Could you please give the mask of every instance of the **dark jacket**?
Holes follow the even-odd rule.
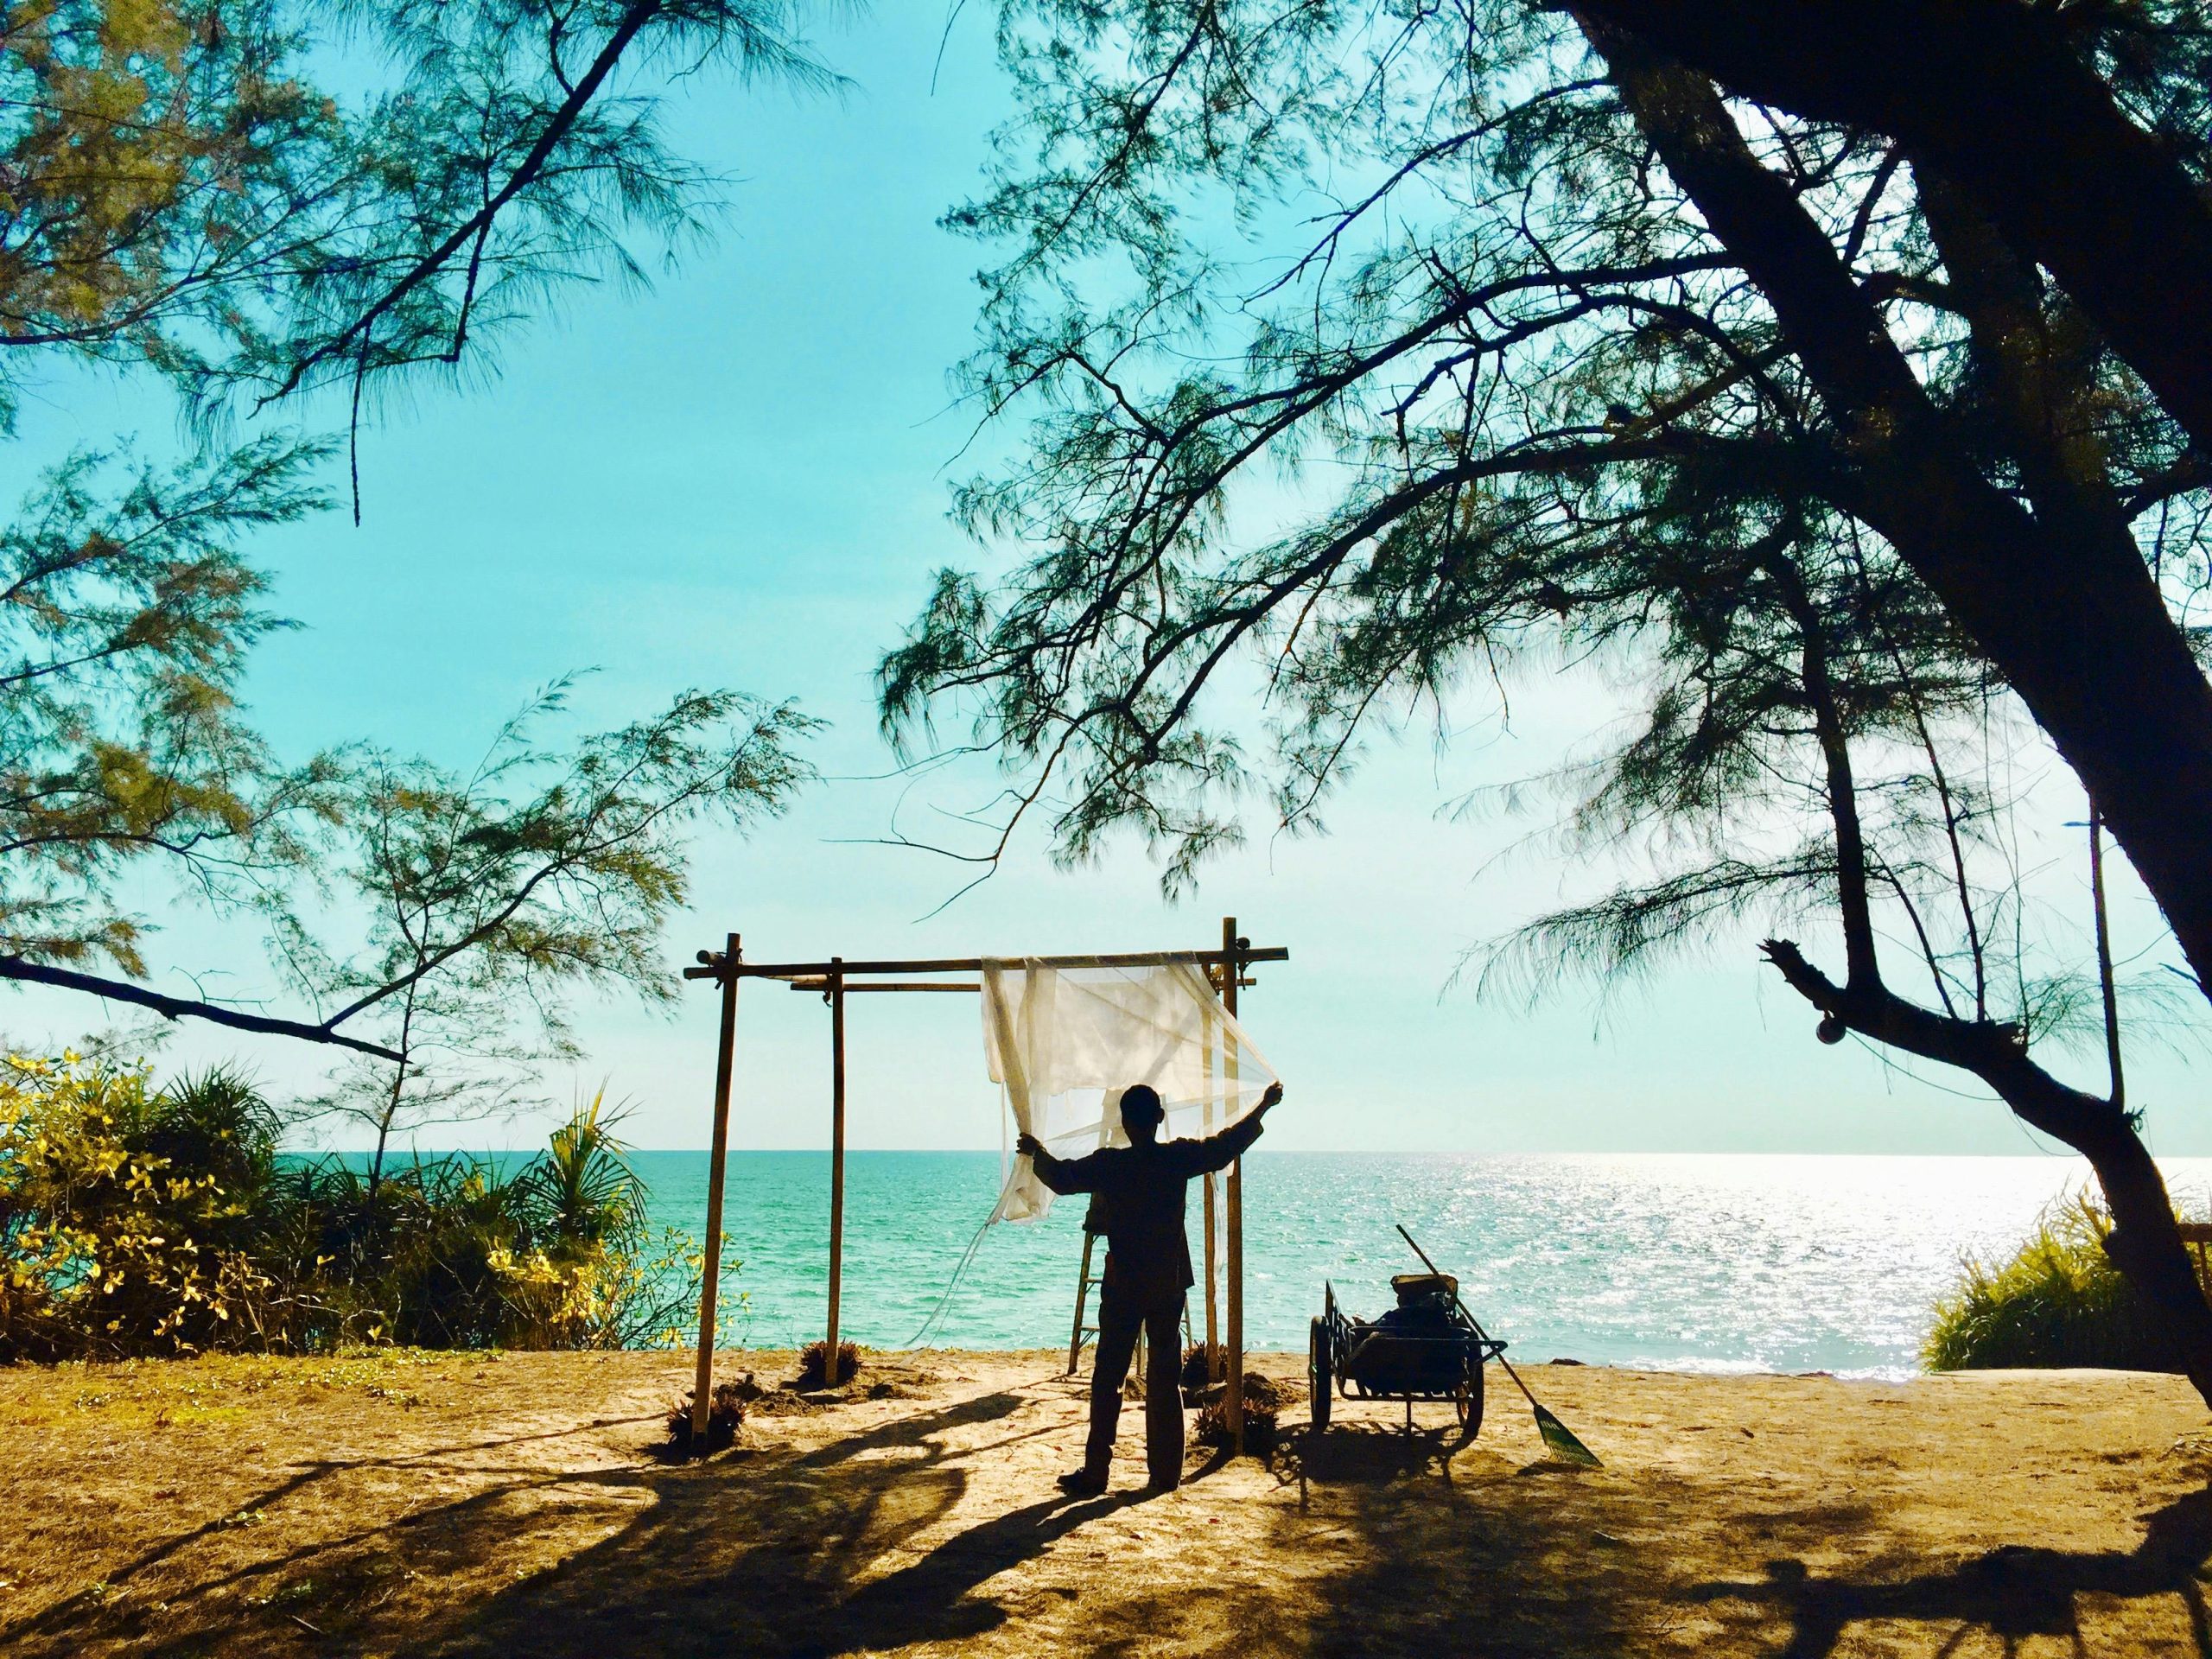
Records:
[[[1103,1229],[1109,1244],[1103,1286],[1108,1296],[1134,1299],[1147,1307],[1179,1301],[1194,1280],[1185,1229],[1186,1182],[1193,1177],[1227,1166],[1256,1141],[1263,1128],[1256,1112],[1219,1134],[1206,1139],[1135,1143],[1126,1147],[1107,1147],[1078,1159],[1063,1160],[1041,1151],[1032,1158],[1038,1178],[1055,1193],[1092,1192],[1103,1201]]]

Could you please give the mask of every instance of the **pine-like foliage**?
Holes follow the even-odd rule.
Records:
[[[156,465],[119,438],[56,464],[0,529],[0,976],[109,995],[149,976],[144,892],[269,909],[284,933],[289,902],[327,861],[333,826],[362,822],[415,783],[404,762],[334,732],[326,753],[287,760],[271,752],[238,700],[251,649],[278,626],[251,539],[329,505],[331,464],[383,394],[491,370],[495,343],[582,281],[638,280],[697,238],[715,210],[715,181],[671,148],[664,132],[669,86],[696,73],[824,90],[838,84],[803,39],[805,8],[780,0],[40,0],[0,10],[0,439],[10,438],[24,387],[70,381],[84,365],[175,391],[185,435],[182,459]],[[703,693],[632,732],[648,768],[655,745],[698,747],[707,721],[744,717],[728,694]],[[665,884],[667,869],[632,838],[642,889]],[[591,967],[636,956],[635,937],[620,936]],[[155,1007],[216,1017],[197,993]],[[614,736],[579,766],[623,760]],[[288,1034],[348,1043],[304,1020]]]
[[[1738,924],[1785,929],[1841,910],[1855,957],[1876,931],[1944,1014],[1993,1029],[2094,1039],[2098,997],[2082,926],[2027,909],[2012,780],[2040,764],[2031,718],[1961,616],[1929,587],[1898,480],[1919,450],[1835,391],[1680,179],[1712,162],[1772,186],[1781,229],[1825,249],[1919,399],[1913,417],[1992,512],[2164,584],[2177,632],[2202,649],[2190,601],[2207,574],[2204,473],[2182,435],[2066,298],[2018,264],[1960,194],[1920,176],[1883,136],[1720,102],[1707,83],[1602,51],[1572,10],[1007,2],[1000,37],[1021,109],[1000,135],[992,187],[949,220],[997,249],[967,385],[983,412],[1022,435],[1011,461],[960,493],[970,527],[1017,556],[998,580],[949,570],[880,676],[886,729],[916,749],[951,715],[1015,774],[1015,818],[1043,811],[1060,855],[1081,861],[1122,832],[1148,843],[1176,889],[1245,827],[1259,790],[1281,829],[1313,830],[1374,737],[1427,717],[1442,731],[1509,717],[1516,690],[1578,670],[1616,692],[1621,716],[1602,744],[1504,799],[1557,802],[1556,841],[1580,868],[1629,874],[1478,954],[1489,984],[1523,989],[1579,968],[1612,976]],[[2187,73],[2202,45],[2177,10],[2111,29],[2112,71],[2158,120],[2185,128],[2203,113]],[[2152,1020],[2174,1013],[2157,969],[2117,988]]]
[[[1018,92],[987,189],[950,219],[995,250],[967,387],[1009,456],[962,489],[961,515],[1009,563],[990,576],[948,569],[879,675],[886,730],[918,753],[948,717],[1013,774],[1012,809],[972,858],[991,862],[1033,815],[1070,861],[1133,835],[1182,889],[1268,794],[1278,829],[1312,830],[1376,736],[1427,719],[1439,737],[1503,725],[1531,682],[1575,671],[1616,694],[1618,717],[1595,747],[1508,799],[1556,802],[1569,901],[1478,955],[1489,988],[1532,988],[1578,969],[1615,979],[1675,949],[1752,925],[1819,1032],[1964,1070],[2030,1123],[2094,1160],[2129,1277],[2186,1332],[2193,1379],[2212,1399],[2212,1326],[2123,1090],[2123,966],[2111,948],[2101,875],[2107,822],[2173,928],[2176,961],[2140,964],[2197,1012],[2212,966],[2212,893],[2199,852],[2212,801],[2212,712],[2201,618],[2211,481],[2186,403],[2161,402],[2133,364],[2187,393],[2202,356],[2112,350],[2098,325],[2120,283],[2069,292],[2045,275],[2018,199],[1930,163],[1926,122],[1826,119],[1742,96],[1665,42],[1713,48],[1723,11],[1777,63],[1812,10],[1632,3],[1264,4],[1254,0],[1002,0],[999,48]],[[2033,57],[2166,192],[2174,220],[2209,247],[2205,8],[2174,5],[1994,9],[2025,55],[1974,66],[1998,81]],[[2037,905],[2015,810],[2055,751],[2088,788],[2094,927]],[[1883,85],[1882,67],[1799,55],[1793,87]],[[2039,1042],[2102,1036],[2094,1088],[2062,1079]],[[1951,105],[1943,156],[1971,162],[1973,110]]]

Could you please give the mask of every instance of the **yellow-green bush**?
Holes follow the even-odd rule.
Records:
[[[2103,1248],[2112,1222],[2085,1192],[2054,1206],[2012,1260],[1995,1267],[1969,1261],[1958,1290],[1937,1305],[1935,1324],[1923,1348],[1924,1363],[1934,1370],[2036,1367],[2094,1367],[2142,1370],[2175,1369],[2157,1316],[2122,1277]]]
[[[146,1070],[16,1056],[0,1058],[0,1359],[119,1356],[222,1348],[319,1351],[365,1340],[431,1347],[571,1348],[641,1345],[664,1340],[696,1294],[699,1263],[680,1237],[649,1249],[643,1191],[596,1100],[556,1131],[546,1151],[514,1170],[464,1154],[399,1162],[376,1181],[340,1159],[289,1163],[278,1156],[278,1118],[245,1080],[219,1069],[156,1090]]]
[[[257,1203],[274,1166],[274,1127],[258,1097],[226,1072],[210,1072],[164,1092],[151,1090],[146,1070],[95,1065],[70,1053],[54,1060],[13,1055],[0,1058],[0,1356],[176,1351],[248,1339],[270,1281],[253,1259]]]
[[[596,1099],[554,1132],[545,1152],[512,1171],[489,1159],[458,1154],[390,1163],[374,1183],[357,1166],[335,1158],[286,1171],[270,1210],[271,1242],[264,1256],[281,1279],[316,1287],[301,1304],[293,1344],[302,1348],[383,1339],[417,1347],[554,1349],[656,1345],[669,1339],[696,1298],[700,1266],[688,1240],[669,1234],[656,1244],[648,1236],[644,1192]]]

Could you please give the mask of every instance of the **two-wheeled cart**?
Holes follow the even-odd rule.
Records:
[[[1448,1274],[1433,1272],[1393,1275],[1391,1283],[1397,1306],[1373,1321],[1346,1314],[1325,1283],[1324,1312],[1312,1321],[1309,1351],[1309,1403],[1313,1429],[1325,1430],[1330,1420],[1332,1396],[1404,1399],[1407,1431],[1411,1432],[1414,1401],[1451,1401],[1464,1441],[1479,1432],[1484,1409],[1484,1365],[1508,1346],[1482,1332],[1459,1300],[1457,1280]]]

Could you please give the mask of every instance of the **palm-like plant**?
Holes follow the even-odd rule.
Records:
[[[547,1150],[518,1179],[532,1231],[548,1254],[558,1259],[575,1260],[640,1236],[646,1224],[646,1192],[626,1160],[627,1148],[613,1134],[624,1113],[607,1109],[605,1085],[550,1135]]]

